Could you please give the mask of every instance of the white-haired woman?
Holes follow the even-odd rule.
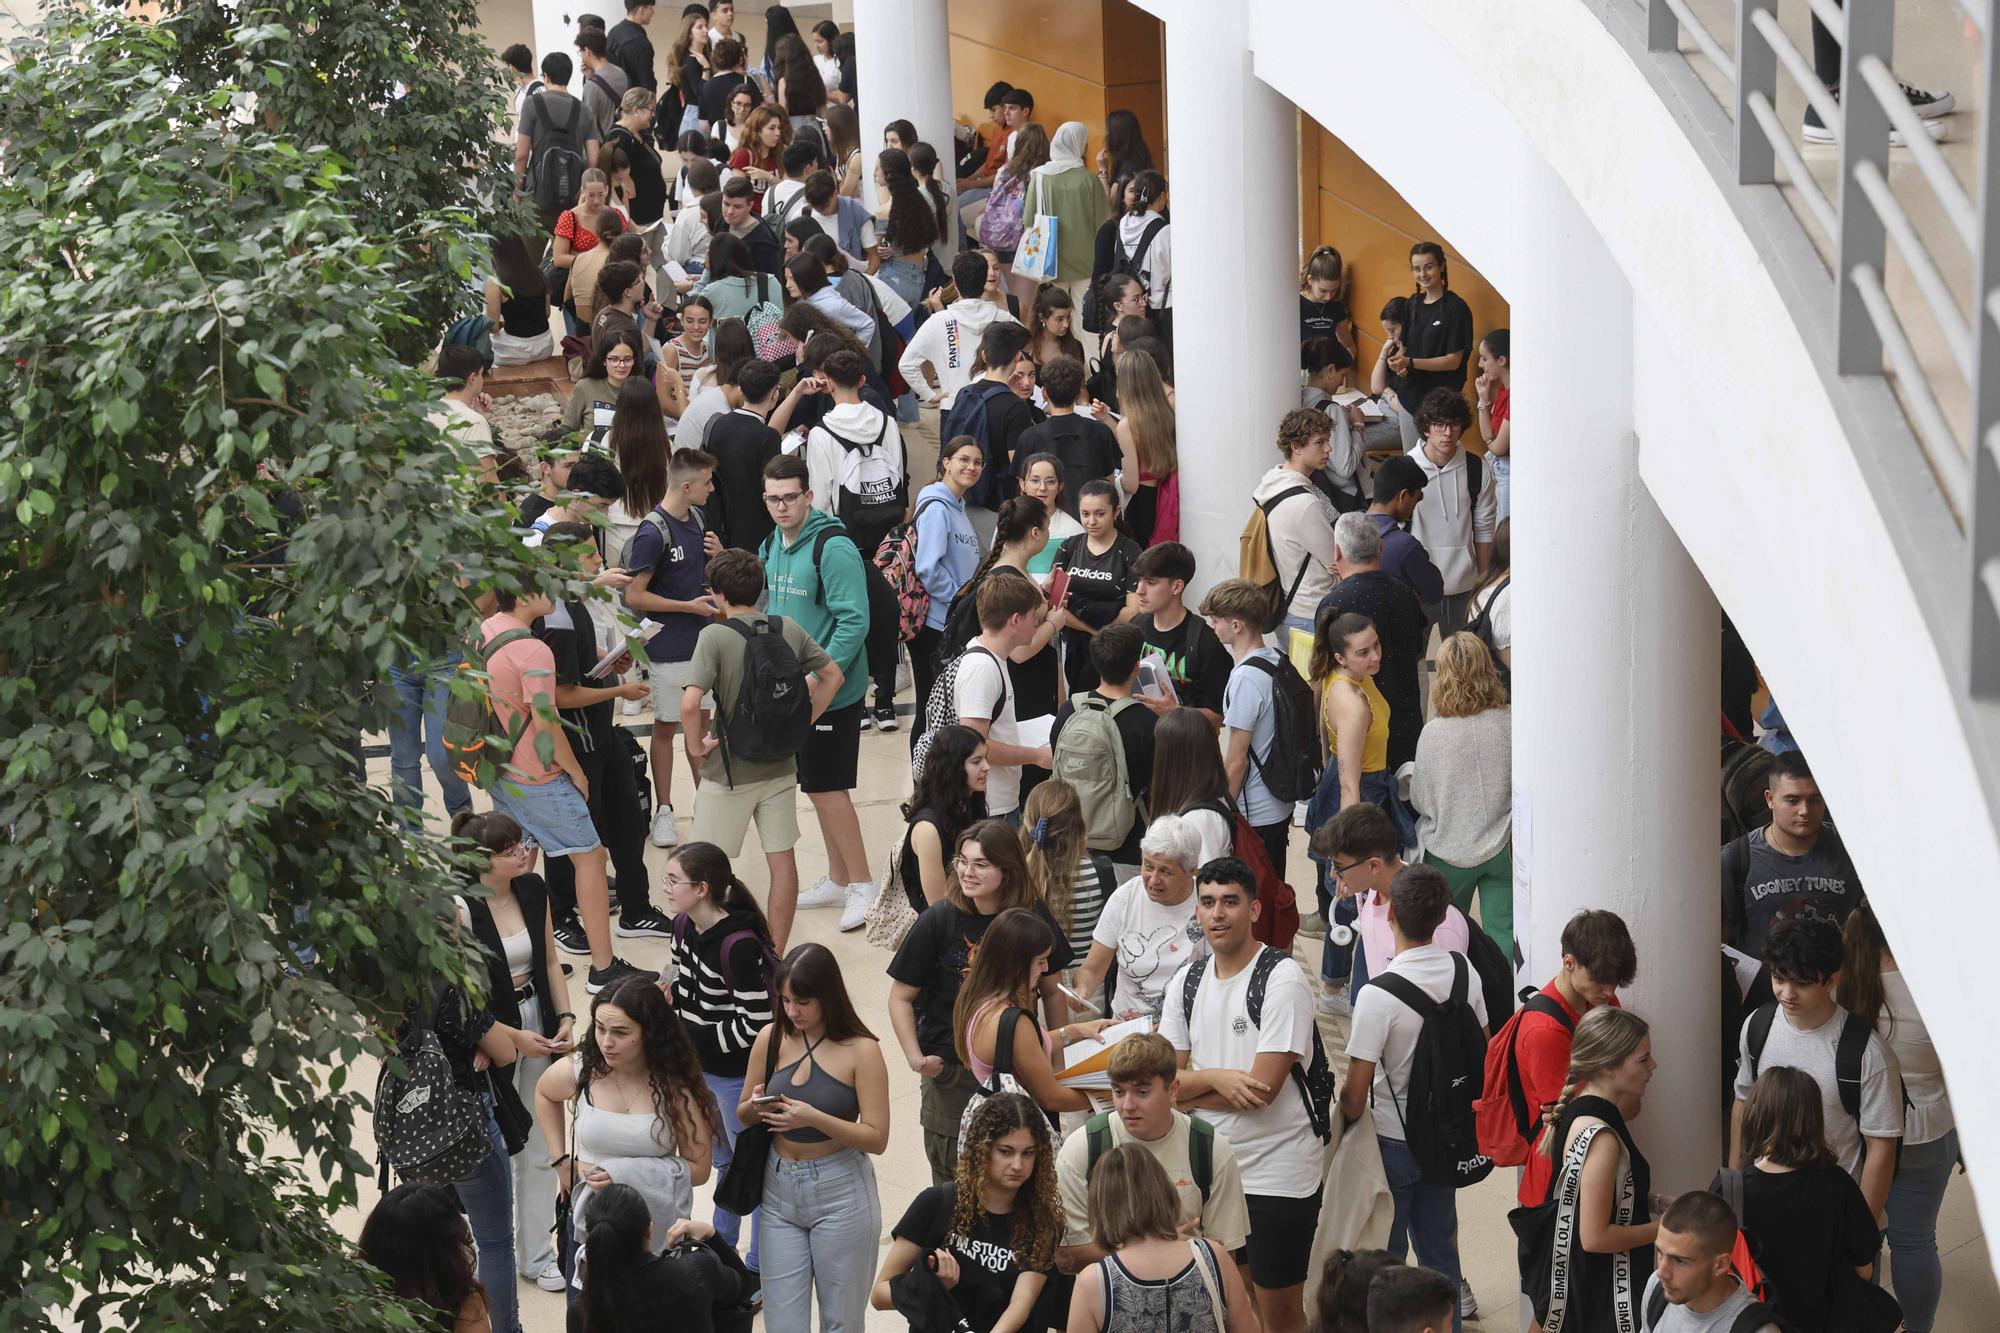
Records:
[[[1089,951],[1077,974],[1077,991],[1084,996],[1094,996],[1115,961],[1117,969],[1116,987],[1106,1014],[1117,1019],[1160,1014],[1169,982],[1184,964],[1209,952],[1207,941],[1195,918],[1195,872],[1200,864],[1201,838],[1194,826],[1178,815],[1164,813],[1153,820],[1141,843],[1141,873],[1112,892],[1098,919]]]

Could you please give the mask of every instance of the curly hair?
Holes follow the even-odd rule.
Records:
[[[1492,657],[1484,642],[1471,632],[1462,630],[1451,635],[1440,645],[1436,659],[1436,675],[1433,697],[1435,716],[1444,718],[1469,717],[1489,709],[1507,706],[1508,698]]]
[[[654,1103],[656,1123],[673,1128],[678,1143],[686,1140],[698,1116],[707,1121],[712,1142],[725,1132],[718,1105],[705,1080],[699,1058],[679,1018],[656,983],[644,976],[632,976],[612,984],[593,999],[592,1012],[608,1004],[621,1010],[640,1028],[644,1056]],[[594,1022],[586,1027],[581,1047],[581,1067],[577,1095],[580,1100],[591,1080],[609,1074],[609,1067],[596,1042]]]
[[[1058,1194],[1055,1152],[1046,1116],[1026,1095],[1009,1092],[990,1097],[974,1112],[961,1143],[955,1178],[956,1199],[949,1234],[968,1237],[981,1221],[993,1143],[1013,1132],[1027,1129],[1034,1141],[1035,1161],[1032,1176],[1020,1190],[1011,1217],[1010,1246],[1023,1269],[1048,1269],[1063,1230],[1063,1213]]]

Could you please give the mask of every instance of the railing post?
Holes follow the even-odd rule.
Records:
[[[1678,49],[1679,27],[1677,18],[1666,0],[1646,0],[1647,16],[1647,50],[1655,52],[1670,52]]]
[[[1866,161],[1888,176],[1889,124],[1887,114],[1858,72],[1863,57],[1873,54],[1893,69],[1894,0],[1874,0],[1845,6],[1845,39],[1842,46],[1839,145],[1839,173],[1835,202],[1839,220],[1836,254],[1837,298],[1836,321],[1837,370],[1843,375],[1882,375],[1882,343],[1852,277],[1857,266],[1868,265],[1880,275],[1884,270],[1886,237],[1884,225],[1855,180],[1858,167]]]
[[[1989,564],[2000,566],[2000,456],[1996,456],[1996,437],[2000,437],[2000,329],[1989,306],[1989,294],[2000,281],[2000,143],[1995,143],[1996,117],[1992,98],[2000,88],[2000,64],[1995,48],[2000,39],[2000,0],[1988,0],[1982,71],[1981,125],[1979,129],[1979,174],[1974,202],[1978,212],[1975,236],[1973,307],[1975,350],[1971,388],[1972,414],[1966,523],[1971,597],[1968,642],[1968,690],[1975,699],[2000,697],[2000,598],[1995,595],[2000,577],[1989,582],[1985,576]]]
[[[1748,106],[1751,94],[1760,93],[1775,107],[1776,101],[1777,61],[1771,46],[1752,24],[1757,12],[1771,12],[1775,18],[1776,0],[1740,0],[1736,52],[1737,61],[1735,123],[1737,139],[1737,178],[1740,184],[1773,184],[1776,180],[1774,149]]]

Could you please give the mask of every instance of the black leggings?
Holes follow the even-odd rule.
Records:
[[[863,566],[869,606],[869,627],[865,642],[868,670],[874,685],[876,709],[892,708],[894,704],[900,609],[894,592],[881,572],[872,562],[864,559]]]
[[[1842,46],[1814,13],[1811,22],[1814,72],[1824,85],[1832,89],[1840,83],[1842,63]],[[1836,6],[1844,7],[1844,0],[1834,0]]]
[[[926,626],[909,641],[909,655],[912,663],[916,696],[916,719],[909,732],[909,744],[913,751],[919,735],[923,729],[930,695],[938,672],[935,661],[937,650],[942,638],[942,631]]]

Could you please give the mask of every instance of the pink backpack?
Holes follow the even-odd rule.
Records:
[[[886,534],[872,558],[898,601],[898,637],[907,643],[925,628],[931,597],[916,573],[917,519],[929,505],[944,503],[942,499],[934,497],[921,503],[909,521],[897,524]]]

